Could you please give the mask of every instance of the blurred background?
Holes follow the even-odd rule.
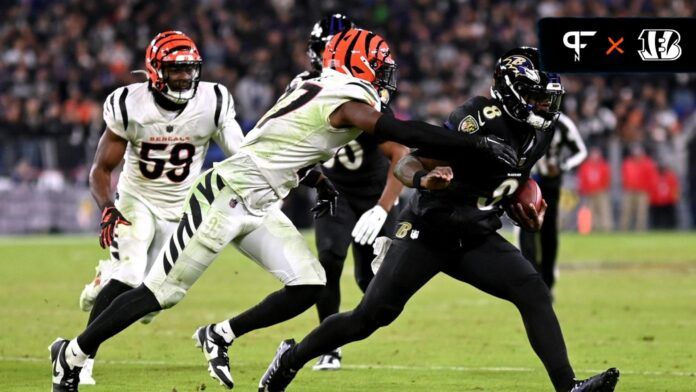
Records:
[[[354,1],[247,0],[157,1],[115,0],[92,1],[10,0],[0,2],[0,234],[75,232],[98,232],[98,212],[88,192],[87,179],[97,142],[103,130],[102,102],[111,91],[122,85],[144,80],[130,71],[144,68],[144,50],[158,31],[180,29],[196,41],[204,60],[202,80],[224,83],[234,95],[239,123],[247,132],[276,99],[294,75],[310,67],[305,51],[312,24],[324,15],[337,11],[346,14],[359,26],[380,33],[388,40],[399,67],[399,93],[391,103],[397,117],[443,123],[450,111],[473,95],[488,95],[495,59],[513,46],[536,44],[535,28],[538,18],[553,16],[645,16],[678,17],[694,16],[694,2],[653,0],[535,1],[394,0]],[[576,124],[591,154],[576,171],[564,175],[561,206],[561,228],[574,230],[589,231],[672,229],[693,229],[696,222],[696,74],[565,76],[564,111]],[[298,189],[286,204],[286,212],[301,227],[312,223],[307,211],[312,203],[310,190]],[[223,158],[221,151],[211,144],[207,165]]]

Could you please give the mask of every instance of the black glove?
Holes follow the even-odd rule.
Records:
[[[101,227],[100,237],[99,239],[101,248],[106,248],[110,246],[113,240],[115,227],[119,224],[130,225],[132,224],[113,206],[103,208],[100,227]]]
[[[331,216],[335,215],[337,200],[339,193],[328,178],[322,177],[314,186],[317,192],[317,201],[316,206],[311,209],[314,214],[315,219],[319,218],[328,212]]]
[[[492,158],[499,160],[507,166],[514,169],[518,163],[517,154],[513,148],[506,144],[504,140],[494,135],[489,135],[487,136],[480,137],[476,144],[476,148],[483,151]]]

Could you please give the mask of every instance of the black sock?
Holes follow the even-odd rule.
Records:
[[[87,325],[91,324],[111,303],[116,298],[123,293],[132,289],[132,287],[112,278],[103,288],[96,297],[93,307],[90,313]],[[95,358],[97,349],[90,355],[90,358]]]
[[[274,325],[294,317],[305,311],[315,303],[320,292],[324,286],[316,285],[301,285],[297,286],[287,286],[271,294],[258,304],[230,320],[230,326],[235,336],[238,337],[250,331]]]
[[[91,322],[82,334],[77,337],[77,341],[81,349],[87,354],[94,354],[100,345],[100,344],[118,333],[147,314],[162,309],[155,296],[146,286],[141,284],[139,287],[128,291],[115,298],[112,302],[96,319]]]

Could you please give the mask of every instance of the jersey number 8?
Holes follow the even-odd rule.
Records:
[[[478,201],[477,206],[480,210],[485,211],[491,210],[503,197],[512,195],[516,191],[519,186],[519,180],[512,178],[508,178],[501,183],[494,191],[491,198],[479,197]]]

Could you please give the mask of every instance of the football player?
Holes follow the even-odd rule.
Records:
[[[586,380],[577,381],[568,359],[560,327],[552,307],[548,289],[538,273],[516,248],[496,232],[501,226],[502,205],[529,176],[531,167],[545,152],[553,135],[553,127],[564,91],[558,75],[539,71],[536,50],[524,47],[512,50],[499,59],[494,75],[493,98],[478,96],[470,99],[450,115],[449,122],[458,133],[494,136],[503,140],[518,153],[519,159],[514,167],[507,167],[474,151],[466,154],[434,148],[424,148],[404,158],[397,168],[396,175],[405,185],[419,189],[400,216],[398,226],[384,260],[361,302],[354,310],[329,317],[298,344],[291,340],[283,341],[260,383],[258,391],[283,391],[307,361],[327,351],[350,342],[363,339],[396,319],[411,296],[438,273],[442,272],[516,305],[522,317],[530,342],[546,368],[556,391],[613,391],[619,372],[614,368]],[[524,206],[519,203],[508,207],[508,214],[527,230],[538,231],[543,221],[545,206],[544,202],[538,212],[532,204]]]
[[[103,111],[106,129],[101,137],[90,174],[90,190],[102,213],[100,246],[110,249],[111,260],[101,262],[96,280],[88,285],[81,296],[81,307],[91,309],[89,323],[93,322],[117,296],[140,285],[156,258],[158,252],[174,232],[183,210],[185,195],[199,174],[211,139],[215,141],[227,156],[236,152],[244,135],[235,119],[234,103],[226,88],[219,84],[200,81],[202,59],[194,42],[180,31],[167,31],[159,34],[151,41],[146,51],[145,60],[148,81],[117,88],[105,100]],[[92,376],[93,358],[85,363],[80,381],[84,384],[95,384]],[[111,174],[126,159],[120,175],[115,198],[111,185]],[[96,297],[90,301],[96,290]]]
[[[387,44],[382,37],[367,30],[350,29],[334,36],[327,46],[323,58],[324,69],[320,77],[305,82],[297,89],[281,98],[258,122],[245,138],[237,153],[201,175],[192,186],[185,203],[185,210],[175,233],[161,251],[142,285],[121,295],[74,340],[58,338],[50,345],[54,391],[78,391],[79,369],[99,345],[145,315],[176,305],[222,250],[230,242],[280,280],[285,286],[237,317],[199,328],[193,336],[208,361],[210,374],[228,388],[234,387],[229,365],[228,348],[235,339],[250,331],[276,324],[299,314],[314,304],[325,282],[324,270],[307,245],[303,237],[278,207],[278,202],[300,183],[322,187],[326,181],[318,172],[305,169],[334,156],[336,151],[364,132],[408,145],[438,147],[455,151],[478,151],[510,166],[516,162],[516,153],[493,136],[457,134],[440,127],[417,121],[401,121],[381,113],[380,89],[396,90],[396,67]]]
[[[383,236],[393,231],[397,209],[395,205],[403,186],[392,174],[395,164],[409,151],[406,147],[397,143],[378,139],[365,133],[345,146],[332,158],[321,165],[322,172],[335,186],[339,192],[335,214],[324,214],[315,221],[315,237],[319,260],[325,271],[326,285],[319,297],[316,305],[320,321],[333,314],[338,312],[340,303],[340,279],[348,249],[352,243],[355,281],[364,293],[373,276],[370,264],[373,258],[372,244],[377,236]],[[288,87],[287,91],[292,91],[304,81],[320,76],[322,67],[321,59],[327,43],[335,34],[353,27],[353,23],[343,14],[332,14],[315,23],[310,36],[307,53],[313,70],[300,73]],[[313,370],[335,370],[341,367],[341,350],[337,349],[320,357]],[[389,94],[388,90],[382,90],[382,111],[386,113]]]

